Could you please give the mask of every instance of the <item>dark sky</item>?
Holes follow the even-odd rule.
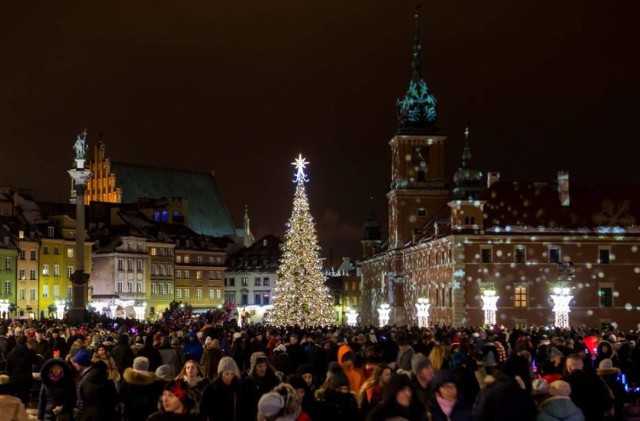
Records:
[[[385,194],[389,186],[390,158],[388,142],[396,129],[395,102],[408,86],[413,32],[413,2],[403,0],[261,1],[91,1],[1,2],[0,19],[0,184],[33,189],[38,199],[64,201],[68,197],[71,148],[77,133],[87,127],[91,147],[102,132],[109,156],[116,161],[204,171],[213,170],[235,222],[240,225],[244,204],[248,204],[255,234],[283,233],[294,194],[292,159],[300,152],[311,162],[308,190],[324,254],[359,256],[362,227],[373,191],[376,211],[382,223],[387,221]],[[424,77],[439,101],[439,124],[449,135],[446,151],[448,174],[452,175],[460,161],[465,121],[472,121],[474,165],[485,171],[500,171],[506,180],[552,180],[558,169],[570,169],[571,180],[603,182],[640,182],[638,120],[640,91],[638,57],[638,11],[634,1],[517,1],[440,0],[424,2],[421,23]]]

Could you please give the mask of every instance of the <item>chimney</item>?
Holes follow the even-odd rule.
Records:
[[[493,184],[500,181],[500,172],[488,172],[487,177],[487,188],[491,188],[492,184]]]
[[[558,172],[558,193],[560,202],[562,206],[570,206],[569,179],[569,172],[562,170]]]

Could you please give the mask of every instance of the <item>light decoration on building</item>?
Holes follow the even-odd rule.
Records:
[[[10,304],[9,300],[5,299],[1,299],[0,302],[0,317],[9,318],[9,310]]]
[[[110,305],[109,308],[111,312],[111,317],[115,319],[117,317],[117,313],[118,305]]]
[[[383,327],[389,324],[390,314],[391,309],[390,308],[389,304],[385,303],[382,303],[378,309],[379,317],[379,327]]]
[[[136,319],[141,321],[145,320],[146,316],[146,307],[147,307],[146,303],[142,303],[141,305],[135,305],[133,306],[135,317]]]
[[[357,313],[354,309],[350,309],[346,312],[347,324],[349,326],[357,326],[358,312]]]
[[[293,203],[293,208],[285,238],[281,263],[278,269],[278,278],[274,287],[273,308],[270,313],[271,322],[279,326],[298,325],[302,327],[325,326],[334,323],[331,294],[325,284],[325,276],[322,271],[322,263],[319,257],[319,248],[313,219],[309,209],[309,205],[305,189],[305,183],[309,181],[305,172],[305,168],[309,163],[300,154],[293,164],[296,169],[294,180],[296,187]]]
[[[429,310],[431,305],[428,299],[422,297],[418,299],[415,305],[417,310],[418,324],[419,327],[422,328],[428,327],[429,323]]]
[[[60,320],[64,319],[65,303],[66,302],[59,300],[55,302],[56,310],[56,318]]]
[[[570,293],[570,288],[564,287],[555,287],[551,296],[554,303],[553,311],[555,314],[555,327],[568,328],[570,327],[569,317],[570,309],[570,301],[574,298]]]
[[[486,289],[488,290],[484,290],[482,295],[484,315],[484,324],[487,326],[493,326],[496,324],[496,320],[497,302],[499,298],[496,294],[495,290]]]

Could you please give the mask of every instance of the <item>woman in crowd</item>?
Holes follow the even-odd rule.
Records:
[[[192,410],[191,408],[192,413],[197,414],[199,413],[199,406],[203,391],[209,383],[208,377],[207,379],[202,368],[195,360],[188,360],[185,364],[181,372],[176,376],[176,380],[181,380],[186,382],[188,386],[188,391],[189,397],[194,403]]]
[[[434,397],[429,403],[429,408],[431,416],[431,421],[472,421],[473,417],[471,412],[467,403],[462,402],[458,397],[457,388],[454,377],[449,370],[439,370],[436,374],[431,386],[435,392]]]
[[[119,382],[121,377],[114,359],[111,357],[109,352],[104,344],[99,344],[95,352],[92,357],[92,363],[99,361],[103,361],[107,367],[109,373],[108,378],[115,383]]]
[[[71,369],[62,359],[52,359],[45,362],[40,373],[42,385],[40,391],[38,409],[38,420],[49,421],[71,421],[73,418],[73,409],[77,402],[76,386]]]
[[[368,415],[366,421],[383,421],[391,419],[404,419],[414,421],[427,421],[427,410],[417,398],[413,390],[410,378],[403,374],[394,374],[389,381],[388,385],[384,389],[383,399]]]
[[[217,368],[217,376],[213,382],[205,387],[202,396],[199,416],[206,421],[213,421],[217,420],[226,421],[240,421],[246,419],[245,414],[245,407],[246,403],[242,391],[242,387],[241,374],[237,365],[233,359],[229,357],[223,357],[220,361]]]
[[[211,339],[211,337],[207,337],[205,341],[203,353],[200,363],[204,371],[206,377],[211,381],[212,381],[216,378],[218,365],[222,357],[222,353],[220,347],[220,343],[218,339]]]
[[[368,378],[362,386],[359,395],[359,405],[361,413],[365,415],[382,400],[383,392],[383,388],[389,381],[393,371],[385,364],[378,364],[373,370],[371,377]]]

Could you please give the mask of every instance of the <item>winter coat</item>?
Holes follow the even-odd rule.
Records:
[[[581,410],[573,403],[569,397],[556,396],[558,397],[552,397],[544,401],[539,408],[539,410],[536,421],[584,421],[585,419]]]
[[[411,360],[415,352],[411,346],[407,346],[404,350],[398,352],[396,360],[396,368],[405,370],[410,372],[412,369],[411,364]]]
[[[302,347],[299,342],[294,345],[290,344],[286,346],[288,356],[292,366],[294,370],[297,370],[297,367],[303,364],[306,364],[308,360],[307,355]]]
[[[7,395],[0,395],[0,405],[1,411],[0,416],[0,420],[5,421],[28,421],[28,418],[25,407],[21,400],[13,396]]]
[[[145,371],[135,370],[131,368],[127,368],[123,374],[123,380],[120,387],[120,402],[124,405],[123,415],[124,421],[134,421],[145,420],[153,413],[157,411],[159,399],[162,393],[162,389],[156,381],[155,373]]]
[[[211,381],[215,379],[217,372],[218,365],[222,357],[222,353],[219,348],[215,348],[211,346],[205,346],[200,364],[205,372],[205,376]]]
[[[427,421],[427,407],[420,401],[418,397],[414,394],[408,407],[404,407],[398,404],[396,398],[397,393],[404,388],[409,387],[413,390],[411,379],[403,374],[394,374],[389,381],[383,390],[383,400],[371,410],[366,418],[367,421],[381,421],[396,418],[402,418],[413,421]]]
[[[241,380],[235,376],[231,385],[225,385],[220,376],[214,382],[208,385],[203,391],[200,406],[200,415],[202,419],[212,421],[216,420],[227,421],[242,421],[248,419],[248,414],[252,411],[247,411],[246,397],[242,392],[242,387]]]
[[[134,356],[133,352],[128,343],[128,335],[120,335],[118,338],[118,344],[111,351],[111,356],[114,360],[116,364],[118,370],[121,376],[126,368],[132,367],[133,363]]]
[[[436,398],[435,398],[430,401],[429,407],[429,411],[431,415],[430,421],[473,421],[473,416],[470,409],[461,401],[457,401],[454,406],[450,415],[448,416],[446,415],[440,406]]]
[[[612,408],[614,399],[611,391],[605,382],[594,373],[592,372],[580,370],[574,370],[563,379],[570,384],[572,392],[571,399],[583,412],[586,421],[600,421],[604,419],[604,415]]]
[[[58,416],[53,413],[53,409],[59,406],[61,407],[61,418],[64,418],[65,413],[70,419],[77,401],[76,386],[71,368],[61,359],[52,359],[44,363],[40,373],[41,377],[42,385],[40,390],[38,406],[38,419],[48,421],[56,421]],[[62,369],[62,376],[59,380],[55,382],[50,379],[49,372],[55,366],[60,366]]]
[[[520,387],[514,378],[504,374],[499,374],[495,381],[489,384],[483,389],[480,392],[473,407],[473,415],[477,421],[510,421],[514,420],[523,421],[535,421],[536,409],[532,396]]]
[[[80,375],[78,382],[79,400],[82,404],[78,416],[75,417],[75,421],[110,421],[116,419],[116,414],[117,396],[114,382],[108,379],[108,370],[106,365],[102,361],[98,361]]]
[[[187,336],[187,341],[183,344],[184,354],[185,361],[191,359],[195,360],[198,363],[201,359],[203,351],[203,346],[198,340],[196,335],[194,332],[190,332]],[[189,338],[194,338],[193,340]]]
[[[617,379],[620,372],[616,367],[609,369],[598,369],[597,372],[598,376],[605,382],[613,394],[614,398],[614,415],[616,420],[621,420],[624,406],[624,401],[626,396],[626,392],[623,384]]]
[[[23,402],[27,402],[30,389],[33,383],[32,366],[37,360],[36,355],[33,350],[27,348],[27,346],[23,344],[17,344],[7,356],[7,365],[6,367],[7,373],[11,379],[17,396],[21,398]]]
[[[321,421],[356,421],[361,420],[356,399],[352,393],[344,393],[331,390],[326,390],[323,399],[317,402],[317,414],[319,417],[314,418],[314,421],[318,418]]]
[[[249,419],[253,420],[256,419],[258,402],[262,395],[270,391],[282,381],[280,379],[276,374],[275,370],[271,364],[267,362],[267,371],[264,377],[259,377],[255,374],[256,362],[257,358],[262,357],[267,357],[262,353],[256,353],[252,355],[250,363],[250,370],[243,378],[243,388],[246,394],[248,400],[247,404],[250,409]]]
[[[37,355],[41,355],[45,361],[52,357],[48,340],[42,337],[42,340],[38,341],[34,338],[28,342],[31,347]]]

